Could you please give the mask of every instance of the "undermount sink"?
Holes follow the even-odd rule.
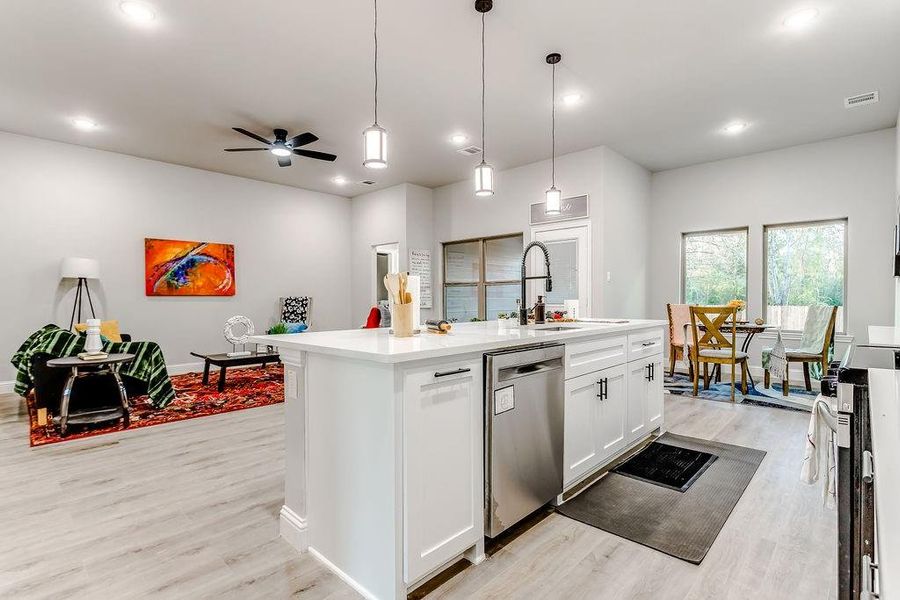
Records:
[[[559,332],[557,331],[577,330],[583,328],[578,326],[551,326],[547,327],[541,326],[537,326],[533,328],[540,331],[552,331]]]

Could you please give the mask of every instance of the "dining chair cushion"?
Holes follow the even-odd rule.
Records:
[[[785,354],[787,358],[793,358],[800,359],[804,358],[815,359],[821,359],[821,353],[817,353],[805,352],[800,350],[796,350],[786,349]]]
[[[718,358],[731,358],[732,354],[732,350],[730,349],[702,349],[698,352],[700,357]],[[748,354],[741,351],[735,351],[735,360],[742,360],[748,358]]]

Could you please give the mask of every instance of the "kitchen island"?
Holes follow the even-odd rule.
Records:
[[[599,321],[524,326],[504,326],[496,321],[457,324],[448,335],[425,333],[408,338],[395,338],[385,329],[336,331],[253,337],[252,341],[277,347],[285,367],[286,464],[285,501],[280,517],[281,535],[299,551],[309,551],[366,598],[398,599],[463,556],[475,564],[484,559],[485,505],[484,450],[485,414],[483,353],[547,343],[565,344],[565,427],[563,487],[568,490],[601,470],[604,466],[663,428],[663,320]]]

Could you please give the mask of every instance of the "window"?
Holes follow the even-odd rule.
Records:
[[[513,235],[446,243],[444,245],[444,318],[453,321],[489,320],[496,319],[499,313],[515,313],[520,292],[519,283],[523,237],[520,233]]]
[[[748,228],[690,233],[683,234],[682,245],[682,301],[688,304],[711,305],[724,305],[735,299],[747,302],[747,254]]]
[[[765,226],[765,242],[765,267],[764,296],[766,300],[766,319],[768,323],[779,325],[785,330],[802,331],[804,327],[808,306],[815,304],[838,306],[836,330],[842,333],[845,329],[846,236],[847,220],[839,220]]]

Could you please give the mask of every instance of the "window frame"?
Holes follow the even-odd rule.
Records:
[[[443,318],[447,319],[446,289],[452,287],[475,287],[478,306],[478,319],[482,321],[486,320],[486,293],[489,286],[520,284],[520,279],[508,280],[493,280],[487,281],[485,277],[486,271],[486,242],[495,240],[520,237],[524,249],[524,233],[520,232],[442,242],[442,312]],[[479,242],[479,270],[477,282],[447,282],[447,262],[446,258],[447,246],[469,243]]]
[[[743,232],[745,237],[745,280],[746,298],[744,299],[745,305],[745,314],[750,314],[750,279],[749,275],[750,267],[750,225],[725,228],[719,228],[682,232],[681,239],[680,292],[680,303],[686,303],[686,241],[688,237],[715,234],[722,234]]]
[[[843,261],[843,290],[842,311],[843,322],[836,322],[834,336],[846,334],[849,319],[848,306],[848,291],[849,271],[848,267],[849,235],[849,217],[838,217],[836,218],[764,224],[762,230],[762,304],[767,318],[768,312],[768,233],[769,229],[784,229],[841,223],[844,227],[843,244],[844,248]],[[780,328],[781,333],[801,333],[802,330]]]

